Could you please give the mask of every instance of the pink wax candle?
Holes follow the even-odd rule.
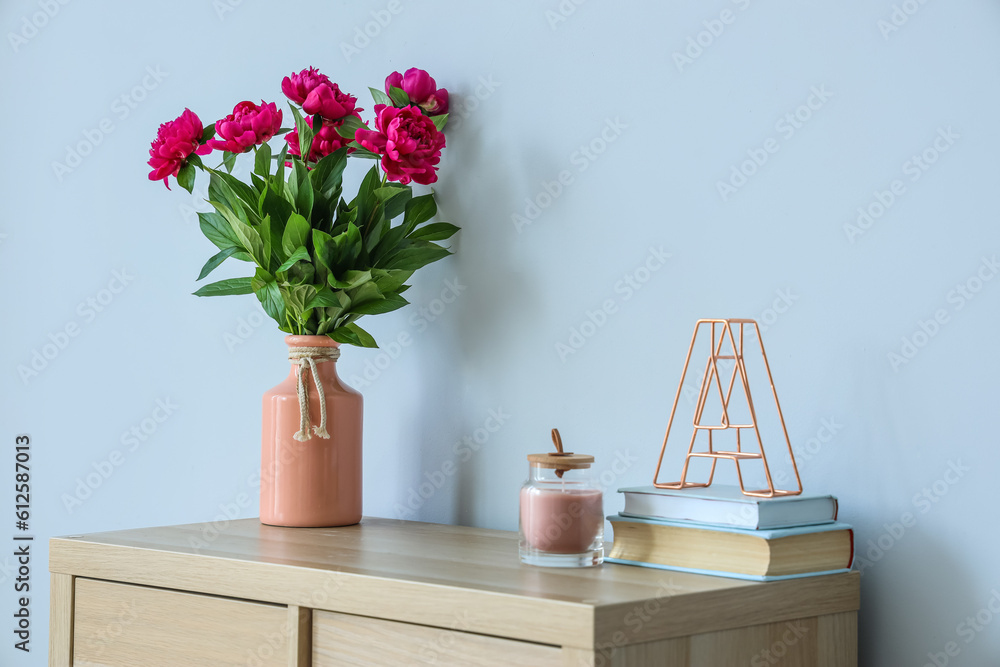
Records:
[[[534,549],[553,554],[575,554],[588,551],[602,532],[604,520],[601,490],[585,488],[562,490],[557,488],[549,489],[534,487],[526,487],[521,489],[521,523],[527,543]]]
[[[558,430],[553,429],[553,438],[557,451],[552,453],[528,455],[529,465],[529,478],[520,491],[520,525],[519,554],[522,562],[534,565],[558,567],[582,567],[602,564],[603,560],[603,533],[604,523],[602,491],[593,478],[590,468],[594,460],[593,456],[563,452]]]

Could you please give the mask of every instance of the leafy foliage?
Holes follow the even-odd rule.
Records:
[[[460,228],[446,222],[429,223],[438,210],[432,193],[414,197],[411,186],[387,181],[376,160],[365,176],[356,196],[348,203],[343,196],[342,178],[349,159],[373,157],[358,146],[346,146],[314,162],[287,154],[287,146],[276,156],[266,142],[254,148],[254,167],[248,183],[231,175],[235,154],[226,154],[220,169],[192,163],[190,171],[178,175],[178,183],[189,191],[193,190],[195,165],[209,174],[209,202],[215,211],[199,214],[201,230],[220,251],[206,262],[198,279],[202,280],[229,258],[255,264],[254,275],[206,284],[195,293],[198,297],[253,293],[284,333],[326,335],[342,343],[377,348],[375,340],[356,323],[362,316],[390,312],[408,304],[402,295],[413,272],[452,253],[437,243],[453,236]],[[314,133],[298,110],[292,107],[303,156],[308,156]],[[391,89],[393,101],[404,102],[404,91]],[[390,96],[375,90],[377,102]],[[352,119],[351,132],[362,124]],[[323,121],[317,117],[313,121],[316,128]]]

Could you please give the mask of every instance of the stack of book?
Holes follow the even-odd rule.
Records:
[[[619,489],[625,496],[625,509],[616,516],[608,517],[613,526],[614,542],[606,561],[649,567],[762,581],[777,580],[849,571],[854,559],[854,536],[851,526],[837,521],[838,504],[836,497],[803,495],[762,498],[746,496],[736,487],[714,485],[706,488],[662,489],[651,486]]]

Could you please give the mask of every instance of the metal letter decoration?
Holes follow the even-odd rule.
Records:
[[[740,490],[744,495],[765,498],[802,494],[802,485],[764,348],[759,327],[755,320],[732,318],[728,319],[702,319],[697,321],[674,402],[654,476],[654,487],[668,489],[701,488],[711,486],[717,463],[721,458],[735,462]],[[798,488],[789,490],[775,488],[767,457],[751,392],[744,355],[748,352],[744,334],[749,327],[756,336],[766,372]],[[694,413],[693,430],[684,463],[680,481],[667,483],[658,481],[664,456],[693,352],[700,333],[706,329],[710,330],[711,346]],[[767,485],[765,489],[745,489],[741,461],[758,460],[762,462]],[[746,406],[749,410],[749,423],[733,423],[730,417],[730,408],[737,379],[746,398]],[[692,458],[707,458],[711,460],[711,470],[707,482],[687,482],[689,466]],[[721,408],[721,417],[718,423],[708,424],[702,419],[712,389],[717,390]],[[715,449],[714,435],[725,431],[735,431],[736,441],[735,451],[719,451]],[[759,451],[744,451],[743,431],[752,429]],[[719,361],[733,361],[733,370],[725,389],[719,366]],[[700,432],[707,432],[707,450],[694,451]],[[751,345],[751,353],[756,346]]]

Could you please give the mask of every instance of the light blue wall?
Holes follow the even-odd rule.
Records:
[[[259,463],[259,396],[288,372],[282,338],[249,296],[203,301],[190,296],[198,270],[213,250],[193,219],[194,197],[147,182],[145,159],[158,125],[189,106],[210,123],[242,99],[279,101],[281,76],[314,64],[372,108],[366,90],[395,68],[424,67],[453,92],[453,116],[438,189],[442,218],[462,225],[456,256],[422,271],[409,295],[413,307],[363,322],[383,344],[383,352],[345,349],[340,371],[366,394],[365,505],[368,515],[398,516],[409,501],[418,519],[515,530],[517,494],[528,452],[548,449],[548,429],[558,425],[571,449],[594,453],[610,487],[649,483],[694,319],[746,315],[770,323],[764,338],[807,490],[837,494],[863,558],[862,664],[921,666],[954,641],[952,665],[980,666],[1000,653],[1000,623],[964,626],[1000,591],[995,503],[998,300],[997,259],[1000,8],[987,0],[817,3],[716,0],[710,3],[496,2],[267,3],[262,0],[186,0],[162,3],[9,0],[0,6],[4,195],[0,240],[3,292],[1,499],[0,554],[12,531],[11,455],[15,434],[29,433],[33,442],[33,652],[28,660],[2,641],[2,664],[45,665],[47,536],[257,514],[252,476]],[[18,369],[70,326],[78,327],[37,375],[23,380]],[[13,611],[9,556],[0,556],[0,613]],[[162,423],[146,422],[146,440],[132,443],[123,434],[152,418],[159,400],[175,406]],[[896,182],[896,195],[879,218],[848,234],[861,206],[877,212]],[[66,174],[53,169],[80,142],[97,144]],[[621,281],[647,263],[657,267],[637,291]],[[576,328],[592,334],[573,354],[559,353]],[[724,195],[719,190],[737,168],[754,173]],[[93,476],[117,449],[122,457],[106,480]],[[900,364],[904,337],[922,345]],[[447,460],[459,463],[455,476],[436,474]],[[476,451],[460,444],[465,437],[480,439]],[[65,498],[90,494],[68,510]],[[912,162],[926,151],[926,171]],[[596,315],[609,299],[614,313]]]

